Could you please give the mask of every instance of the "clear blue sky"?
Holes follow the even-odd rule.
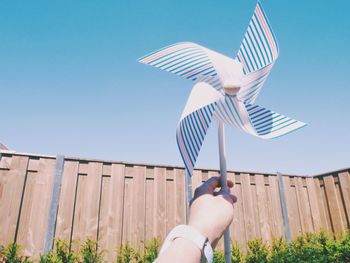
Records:
[[[254,9],[256,1],[215,1],[211,0],[189,1],[12,1],[0,2],[0,141],[16,151],[46,154],[62,153],[66,155],[136,162],[182,165],[175,139],[176,126],[191,89],[191,83],[165,72],[137,63],[137,58],[151,51],[179,41],[192,41],[234,57]],[[350,166],[349,150],[350,142],[350,86],[348,82],[350,69],[350,21],[348,13],[350,6],[349,0],[327,1],[281,1],[263,0],[262,3],[269,17],[280,45],[280,56],[257,101],[261,105],[309,124],[306,128],[276,140],[265,141],[230,128],[226,131],[228,168],[236,170],[313,174]],[[218,168],[217,129],[214,122],[210,129],[198,160],[197,167]]]

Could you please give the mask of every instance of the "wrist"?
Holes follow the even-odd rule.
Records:
[[[195,250],[200,253],[206,257],[209,263],[213,262],[212,261],[213,253],[212,247],[207,237],[202,234],[199,230],[189,225],[178,225],[169,233],[164,242],[159,252],[160,256],[172,243],[172,246],[181,244],[189,242],[192,242],[193,247],[197,247]],[[185,238],[188,241],[184,241]]]
[[[188,226],[189,226],[195,229],[201,234],[205,237],[208,238],[209,243],[213,246],[213,243],[214,245],[216,239],[215,234],[216,233],[213,233],[212,229],[204,226],[197,223],[196,223],[189,221]]]

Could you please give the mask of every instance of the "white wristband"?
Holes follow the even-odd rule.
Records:
[[[191,241],[199,248],[201,252],[206,258],[209,263],[211,263],[213,258],[213,251],[207,237],[204,236],[198,231],[194,228],[186,225],[178,225],[169,233],[164,242],[162,246],[159,254],[162,254],[170,245],[176,238],[184,238]]]

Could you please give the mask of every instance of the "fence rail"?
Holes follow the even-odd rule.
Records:
[[[50,246],[50,237],[72,241],[72,248],[76,249],[81,241],[88,237],[99,241],[100,246],[108,251],[108,260],[116,259],[116,247],[128,242],[136,247],[153,237],[163,239],[171,228],[185,221],[185,184],[183,168],[178,167],[128,164],[109,161],[71,158],[64,158],[62,178],[58,178],[57,164],[60,160],[53,157],[0,151],[0,245],[15,241],[23,246],[25,255],[36,257],[44,252],[44,247]],[[233,193],[239,198],[234,208],[234,217],[230,229],[232,239],[244,247],[247,241],[256,237],[261,237],[269,243],[273,237],[285,236],[285,220],[287,219],[292,239],[302,233],[317,231],[321,229],[337,233],[343,232],[349,227],[350,211],[350,169],[343,170],[313,177],[284,175],[283,180],[286,216],[283,217],[279,188],[278,177],[274,174],[268,174],[237,172],[228,172],[228,178],[235,182]],[[194,189],[208,178],[219,174],[217,170],[194,170],[192,184]]]

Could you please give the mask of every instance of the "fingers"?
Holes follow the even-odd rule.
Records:
[[[218,177],[212,177],[210,178],[200,186],[196,188],[193,199],[192,201],[200,196],[204,194],[209,194],[214,195],[214,192],[216,188],[221,187],[221,184],[220,177],[216,176]],[[227,180],[227,184],[228,188],[232,188],[234,184],[233,183],[231,180]]]
[[[229,201],[232,205],[237,202],[237,197],[229,192],[227,191],[220,190],[219,192],[214,192],[214,196],[222,196],[225,200]]]
[[[212,177],[210,178],[199,187],[201,191],[201,192],[205,192],[208,193],[213,194],[216,188],[221,187],[221,182],[220,177],[216,176],[218,177]],[[233,183],[231,180],[227,180],[227,186],[230,188],[232,188],[234,184]]]

